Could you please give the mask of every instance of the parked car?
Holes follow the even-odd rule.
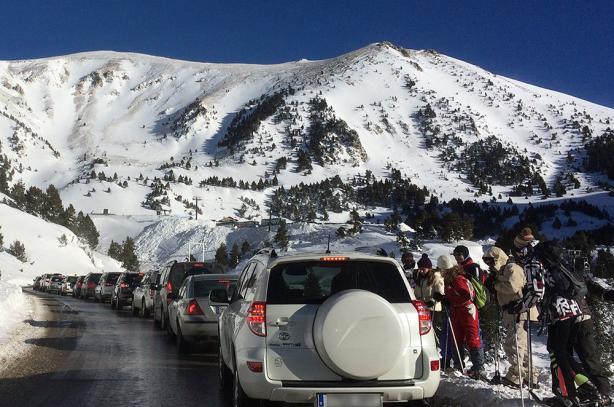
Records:
[[[121,273],[115,272],[106,272],[108,273],[103,273],[95,289],[95,300],[101,302],[105,302],[108,300],[110,300],[116,283]]]
[[[61,276],[61,274],[59,273],[46,273],[48,274],[43,274],[41,281],[40,288],[41,286],[41,291],[46,292],[49,290],[49,285],[50,287],[52,277],[57,276]]]
[[[83,283],[85,276],[79,276],[76,281],[73,290],[73,294],[72,292],[73,297],[78,298],[80,297],[80,294]]]
[[[67,276],[63,279],[61,288],[60,293],[62,296],[72,294],[74,290],[74,286],[78,278],[77,276]]]
[[[33,281],[33,290],[38,291],[40,290],[40,285],[42,278],[42,276],[37,276]]]
[[[169,318],[169,333],[176,338],[178,351],[182,353],[187,352],[191,344],[215,344],[219,341],[218,328],[218,318],[227,306],[227,301],[221,302],[211,302],[209,296],[212,290],[221,289],[228,292],[231,286],[236,286],[237,277],[220,274],[207,274],[205,275],[194,275],[187,277],[178,291],[176,298],[168,306]]]
[[[153,300],[156,289],[152,289],[152,285],[158,285],[160,275],[157,271],[150,272],[144,273],[143,277],[138,286],[133,290],[132,309],[132,314],[145,318],[149,316],[153,307]]]
[[[47,292],[50,293],[60,294],[63,282],[64,277],[60,275],[53,275],[50,279],[50,281],[47,287]]]
[[[225,270],[214,262],[180,262],[174,261],[166,266],[162,272],[159,283],[151,286],[155,291],[154,296],[153,317],[155,326],[159,326],[163,329],[167,329],[168,321],[168,305],[172,300],[173,296],[167,297],[171,293],[176,296],[180,287],[185,279],[190,275],[203,274],[224,274]]]
[[[381,406],[383,402],[400,402],[430,398],[435,394],[440,381],[439,359],[429,311],[423,302],[416,300],[399,264],[392,258],[357,253],[339,254],[301,254],[278,257],[275,252],[262,251],[250,260],[240,275],[237,290],[232,294],[229,305],[220,318],[219,376],[222,389],[233,390],[233,406],[249,405],[257,399],[317,405],[326,398],[328,405]],[[225,290],[212,290],[211,301],[222,302],[229,296]]]
[[[90,273],[85,276],[80,291],[80,298],[85,299],[94,298],[95,293],[95,289],[103,273]]]
[[[120,275],[113,289],[111,299],[111,309],[120,309],[127,305],[131,305],[133,291],[140,283],[142,275],[138,273],[133,273],[125,272]]]

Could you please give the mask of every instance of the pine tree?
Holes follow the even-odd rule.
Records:
[[[99,234],[95,225],[89,216],[90,215],[85,215],[87,216],[83,217],[79,226],[79,229],[81,233],[80,237],[85,238],[89,245],[92,249],[96,248],[99,242]]]
[[[135,248],[134,241],[131,237],[127,237],[122,246],[122,265],[126,270],[136,272],[139,270],[139,262],[135,252]]]
[[[20,241],[16,240],[11,245],[8,251],[8,252],[16,258],[23,263],[26,263],[28,260],[26,253],[25,247]]]
[[[248,253],[250,251],[251,247],[248,241],[246,240],[244,240],[241,246],[241,254],[244,255]]]
[[[25,211],[31,214],[40,215],[44,218],[49,219],[44,211],[43,207],[45,199],[43,191],[35,186],[31,186],[25,194]]]
[[[561,228],[562,224],[558,216],[554,218],[554,220],[552,225],[554,229],[558,229],[557,230]]]
[[[69,205],[62,213],[58,222],[61,225],[68,228],[68,229],[72,230],[74,229],[75,219],[76,212],[72,204],[69,204]]]
[[[280,248],[284,250],[287,249],[289,242],[288,234],[285,220],[281,219],[277,231],[275,235],[274,240]]]
[[[215,258],[215,262],[220,265],[223,266],[228,266],[229,262],[228,255],[227,247],[225,243],[221,243],[217,250],[216,249]]]
[[[240,259],[240,251],[238,246],[236,242],[235,242],[232,247],[229,262],[229,266],[232,268],[236,267],[239,263]]]
[[[122,261],[122,245],[112,240],[110,244],[109,248],[107,252],[108,256],[112,258],[117,260]]]
[[[409,249],[411,245],[411,243],[404,232],[399,231],[397,234],[397,238],[396,239],[401,251]]]
[[[0,193],[8,194],[9,190],[8,181],[7,171],[6,169],[3,165],[1,166],[0,167]]]
[[[25,191],[25,185],[21,180],[16,183],[12,186],[10,193],[11,198],[13,199],[17,208],[24,210],[26,202]]]
[[[1,225],[0,228],[0,252],[2,251],[3,243],[3,239],[4,237],[2,233],[1,232]]]
[[[46,190],[46,200],[43,206],[44,217],[54,223],[61,223],[61,218],[64,212],[63,204],[58,191],[53,184],[50,184]]]

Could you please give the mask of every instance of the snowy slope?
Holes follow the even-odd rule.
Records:
[[[275,161],[283,156],[290,160],[288,167],[277,175],[280,186],[315,181],[338,174],[345,180],[370,169],[377,177],[386,174],[388,165],[399,169],[415,183],[433,190],[445,199],[456,197],[473,199],[475,190],[460,169],[447,167],[441,160],[443,148],[428,148],[419,112],[428,104],[436,114],[432,124],[442,134],[454,134],[460,143],[456,150],[491,135],[535,161],[535,167],[550,185],[558,175],[573,170],[581,186],[568,192],[579,197],[595,186],[601,177],[578,170],[583,155],[574,151],[581,146],[581,126],[588,126],[594,135],[600,135],[614,119],[614,110],[562,94],[504,78],[467,63],[430,51],[408,50],[386,43],[373,44],[340,57],[321,61],[304,61],[273,65],[250,65],[195,63],[128,53],[96,52],[27,61],[0,62],[0,132],[1,150],[16,171],[12,179],[43,187],[51,182],[59,188],[64,201],[88,212],[102,212],[103,208],[118,215],[144,215],[153,212],[141,206],[155,177],[161,178],[172,168],[175,177],[189,177],[193,185],[171,182],[167,191],[171,213],[188,216],[192,211],[181,201],[199,197],[207,220],[237,215],[241,197],[255,200],[260,208],[256,216],[265,216],[265,204],[270,188],[258,191],[209,186],[199,187],[199,182],[213,176],[250,182],[270,178]],[[332,137],[331,160],[314,167],[310,175],[294,173],[296,155],[310,122],[309,101],[316,97],[325,100],[330,110],[327,115],[343,121],[358,136],[356,149]],[[254,101],[292,86],[293,91],[283,97],[290,117],[266,116],[251,137],[232,150],[218,145],[240,109],[254,109]],[[492,185],[493,193],[506,201],[510,185]],[[88,180],[92,170],[97,174],[104,172],[106,181]],[[287,133],[296,130],[298,145],[290,146]],[[569,151],[574,155],[571,163],[566,160]]]
[[[4,237],[4,250],[0,252],[0,322],[0,345],[8,339],[10,333],[18,329],[27,315],[31,312],[29,301],[21,291],[21,286],[32,284],[33,278],[45,273],[61,273],[65,275],[82,275],[96,271],[121,271],[121,266],[117,261],[91,250],[70,231],[64,227],[47,222],[39,218],[10,207],[4,204],[0,204],[0,230]],[[23,263],[11,255],[6,251],[16,239],[25,245],[27,262]],[[66,235],[66,244],[60,243],[60,237]]]

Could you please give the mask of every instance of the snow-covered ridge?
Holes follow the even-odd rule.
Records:
[[[388,43],[376,43],[333,59],[266,65],[198,63],[137,54],[100,51],[26,61],[0,61],[0,161],[8,161],[13,180],[44,187],[51,183],[60,189],[64,201],[88,212],[100,213],[105,209],[120,215],[140,215],[153,213],[141,205],[152,190],[151,180],[173,173],[163,206],[174,214],[187,215],[194,211],[188,205],[197,196],[205,209],[203,217],[213,220],[235,215],[243,200],[252,198],[260,208],[260,216],[265,216],[270,186],[257,190],[198,185],[211,177],[228,178],[249,183],[277,179],[278,186],[314,182],[339,174],[345,181],[368,170],[378,177],[387,175],[387,168],[397,168],[419,186],[425,186],[446,200],[455,197],[474,199],[479,191],[475,181],[470,181],[463,160],[468,147],[491,136],[516,154],[521,154],[549,185],[572,172],[580,187],[567,183],[567,193],[576,197],[594,189],[603,177],[582,171],[584,125],[597,137],[614,122],[614,110],[562,94],[511,80],[433,51],[407,50]],[[243,109],[247,118],[262,97],[285,89],[283,103],[248,126],[248,135],[231,149],[220,145],[237,113]],[[316,97],[326,102],[324,135],[314,133],[313,101]],[[496,179],[491,186],[493,197],[506,201],[514,186]],[[312,170],[296,172],[300,150],[312,156]],[[319,163],[314,151],[320,148],[328,158]],[[286,169],[275,170],[276,163],[283,158],[287,160]],[[358,153],[348,149],[348,133]],[[176,182],[180,176],[192,182]],[[491,195],[480,195],[478,199],[490,199]],[[98,179],[89,180],[92,170]]]

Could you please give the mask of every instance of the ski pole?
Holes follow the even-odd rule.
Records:
[[[452,326],[450,317],[448,315],[448,321],[452,335],[455,346],[457,353],[461,370],[464,374],[464,361],[462,360],[458,344],[456,338],[453,326]]]
[[[522,407],[525,405],[524,400],[523,384],[522,371],[523,370],[520,361],[519,353],[518,340],[518,330],[517,325],[519,324],[515,321],[514,326],[515,340],[517,364],[518,368],[518,373],[520,388],[521,401]]]
[[[527,313],[527,329],[528,351],[528,386],[531,391],[533,388],[532,377],[533,379],[533,372],[532,349],[532,335],[531,330],[530,309]]]
[[[444,355],[444,371],[447,367],[448,359],[447,357],[448,355],[449,341],[449,329],[450,331],[449,323],[450,318],[449,320],[448,310],[446,306],[446,326]],[[443,340],[442,343],[444,342]]]
[[[499,351],[500,331],[500,311],[499,307],[495,305],[497,313],[496,320],[495,344],[495,373],[491,382],[493,384],[500,384],[501,382],[499,358],[498,349]]]

